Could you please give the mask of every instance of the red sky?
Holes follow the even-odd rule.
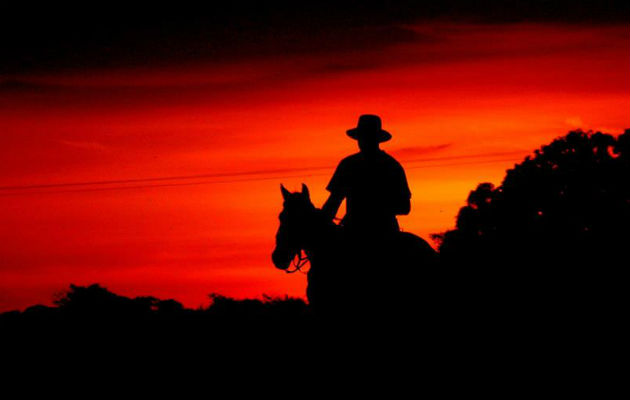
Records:
[[[297,191],[301,182],[308,184],[317,207],[325,200],[325,187],[338,161],[358,148],[345,134],[362,113],[378,113],[394,138],[383,146],[405,166],[412,193],[412,214],[400,218],[401,227],[425,237],[450,228],[469,191],[481,182],[500,183],[505,171],[537,147],[577,127],[618,134],[630,126],[630,27],[626,25],[514,24],[472,25],[434,23],[404,27],[418,34],[413,39],[370,48],[250,56],[218,61],[186,61],[164,64],[17,73],[0,82],[0,311],[51,302],[52,296],[71,284],[101,283],[116,293],[174,298],[189,306],[207,305],[209,292],[238,297],[256,297],[262,294],[304,296],[305,275],[288,275],[274,268],[270,260],[281,207],[280,182]]]

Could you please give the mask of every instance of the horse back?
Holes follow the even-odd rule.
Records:
[[[401,253],[401,257],[408,262],[424,267],[432,267],[436,266],[438,259],[437,253],[429,244],[429,243],[420,237],[410,232],[400,232],[399,237],[399,250]]]

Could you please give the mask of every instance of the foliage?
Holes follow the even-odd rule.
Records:
[[[524,263],[530,267],[553,268],[582,266],[597,261],[613,263],[620,259],[624,243],[628,242],[628,228],[630,221],[630,129],[617,138],[600,132],[574,131],[535,151],[534,157],[528,156],[524,161],[508,171],[501,185],[496,187],[489,183],[482,183],[469,194],[466,206],[460,209],[455,229],[440,235],[440,251],[446,262],[452,265],[465,266],[507,268]]]

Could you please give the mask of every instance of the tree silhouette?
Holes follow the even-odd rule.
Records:
[[[630,130],[616,138],[609,134],[578,131],[573,131],[545,146],[508,171],[501,185],[496,187],[489,183],[482,183],[468,195],[467,205],[460,209],[455,229],[434,236],[441,241],[439,249],[445,266],[462,274],[463,280],[474,283],[476,290],[514,298],[519,296],[527,302],[547,302],[553,299],[573,302],[580,298],[584,304],[619,294],[617,277],[627,268],[627,245],[630,241]]]

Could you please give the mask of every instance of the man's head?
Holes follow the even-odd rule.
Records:
[[[364,114],[359,117],[358,123],[356,128],[353,128],[347,131],[348,136],[358,141],[359,147],[362,152],[368,152],[378,150],[380,143],[391,139],[391,134],[388,132],[382,129],[382,124],[379,116],[370,114]]]
[[[378,151],[380,148],[380,142],[376,141],[371,138],[360,138],[356,141],[358,141],[358,146],[361,152],[366,153],[372,153]]]

